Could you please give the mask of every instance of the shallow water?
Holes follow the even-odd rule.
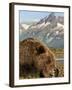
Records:
[[[62,64],[64,64],[64,60],[55,60],[58,62]]]

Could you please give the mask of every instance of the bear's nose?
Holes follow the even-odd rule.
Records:
[[[56,67],[55,69],[53,69],[49,75],[51,77],[58,77],[59,73],[59,71]]]
[[[59,69],[57,68],[54,69],[55,75],[55,77],[58,77],[59,73]]]

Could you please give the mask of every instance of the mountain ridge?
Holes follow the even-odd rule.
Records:
[[[30,37],[34,38],[33,37],[40,39],[42,42],[46,43],[47,46],[57,48],[64,48],[64,18],[65,17],[61,16],[56,17],[55,15],[56,14],[52,12],[50,15],[43,18],[38,22],[29,26],[29,27],[24,31],[25,32],[20,35],[20,40],[22,40]]]

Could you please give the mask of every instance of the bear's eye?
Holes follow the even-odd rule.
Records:
[[[45,53],[45,50],[43,46],[39,46],[41,47],[36,48],[37,54],[40,54]]]

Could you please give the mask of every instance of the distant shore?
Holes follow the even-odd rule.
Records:
[[[56,62],[57,61],[62,64],[64,64],[64,58],[56,58]]]

